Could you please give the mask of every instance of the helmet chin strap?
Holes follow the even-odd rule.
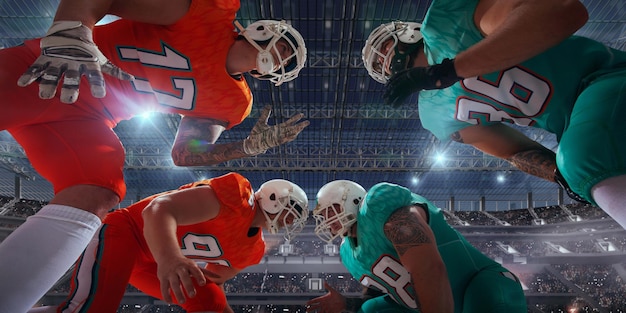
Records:
[[[264,209],[260,208],[264,215],[266,219],[266,223],[268,231],[272,234],[277,234],[279,230],[276,221],[280,214],[277,215],[273,220],[269,215]]]
[[[274,69],[274,61],[273,56],[269,50],[264,49],[254,40],[249,36],[246,30],[237,20],[233,22],[240,31],[242,36],[254,47],[258,50],[257,58],[256,63],[257,63],[257,67],[256,71],[261,75],[265,75],[271,73]],[[273,45],[278,39],[275,35],[268,44],[267,47],[273,47]]]
[[[403,52],[398,48],[402,43],[400,41],[394,48],[394,56],[390,66],[390,70],[392,75],[394,75],[403,70],[408,69],[415,59],[418,56],[419,52],[418,48],[422,46],[423,39],[413,44],[404,44],[408,46],[407,50]]]

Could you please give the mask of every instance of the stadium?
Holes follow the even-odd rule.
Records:
[[[295,141],[254,157],[234,160],[210,167],[176,167],[171,159],[170,151],[181,117],[150,112],[121,123],[114,129],[126,148],[125,172],[129,192],[118,207],[125,207],[149,195],[176,188],[190,182],[234,172],[242,173],[256,189],[265,181],[276,178],[288,179],[303,187],[309,198],[309,207],[314,209],[317,190],[327,182],[337,179],[353,180],[368,188],[381,181],[400,184],[429,199],[444,211],[447,221],[483,252],[512,270],[522,281],[530,312],[626,312],[626,232],[600,208],[576,203],[556,184],[522,173],[507,162],[457,142],[441,142],[421,126],[417,106],[386,107],[383,103],[384,86],[371,79],[363,66],[361,50],[369,33],[378,25],[395,20],[422,21],[431,1],[400,1],[356,0],[332,1],[242,0],[237,20],[245,26],[259,19],[284,19],[301,32],[306,41],[308,52],[307,64],[298,78],[279,87],[247,77],[254,99],[252,113],[243,123],[223,133],[218,142],[245,139],[264,105],[271,105],[273,113],[269,124],[277,124],[302,111],[310,124]],[[225,285],[229,303],[236,312],[305,312],[304,302],[325,293],[322,281],[330,281],[346,295],[360,296],[361,288],[342,265],[338,255],[338,242],[328,244],[320,240],[313,231],[315,223],[311,218],[303,232],[288,243],[280,236],[265,234],[269,249],[260,264],[247,269]],[[53,195],[52,186],[32,168],[23,150],[7,132],[3,131],[0,136],[0,240],[4,238],[51,199]],[[43,36],[52,21],[59,1],[7,0],[0,2],[0,48],[17,45],[26,39]],[[613,48],[626,50],[626,3],[621,0],[583,0],[589,12],[589,22],[576,34],[597,40]],[[180,308],[149,297],[129,285],[118,312],[183,312]],[[67,296],[70,275],[69,271],[39,302],[43,305],[57,304]],[[541,130],[519,128],[529,137],[555,152],[559,148],[554,136]],[[108,16],[101,23],[116,19]]]

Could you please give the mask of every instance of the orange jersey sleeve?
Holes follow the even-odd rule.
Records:
[[[127,20],[119,20],[109,24],[95,27],[94,40],[102,52],[116,65],[135,76],[135,82],[122,81],[106,76],[107,96],[103,99],[107,112],[111,114],[116,122],[147,111],[156,111],[217,120],[228,122],[228,129],[240,123],[249,115],[252,105],[252,94],[244,78],[235,79],[226,71],[226,60],[228,52],[237,35],[233,24],[240,1],[224,0],[219,1],[193,0],[187,14],[175,24],[167,26],[140,23]],[[81,97],[87,93],[81,93]]]

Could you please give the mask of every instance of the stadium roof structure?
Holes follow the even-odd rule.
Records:
[[[307,43],[308,53],[307,66],[296,80],[276,87],[269,83],[248,79],[254,95],[253,113],[243,123],[222,134],[219,143],[244,139],[256,121],[262,106],[270,104],[274,111],[269,123],[278,123],[301,111],[312,124],[293,142],[270,150],[259,156],[227,162],[218,166],[195,168],[174,167],[170,157],[170,150],[180,118],[176,116],[155,114],[149,119],[136,118],[120,123],[115,130],[127,149],[125,174],[128,186],[128,194],[122,205],[154,193],[174,188],[194,180],[219,175],[229,171],[237,171],[249,178],[255,188],[266,180],[280,178],[292,180],[304,188],[310,199],[314,199],[317,189],[330,180],[347,179],[357,181],[367,188],[380,181],[388,181],[404,185],[434,201],[462,200],[477,201],[482,197],[489,200],[526,201],[531,193],[534,201],[555,201],[559,192],[556,185],[517,171],[506,162],[484,154],[471,147],[452,142],[441,142],[421,127],[416,105],[405,105],[397,109],[384,106],[382,99],[383,86],[370,78],[362,65],[361,50],[370,31],[380,24],[394,20],[422,21],[431,1],[367,0],[320,0],[316,1],[268,0],[242,0],[237,20],[246,25],[258,19],[285,19],[301,32]],[[51,23],[59,0],[5,0],[0,2],[0,47],[19,45],[24,39],[42,36]],[[0,132],[0,195],[18,195],[22,198],[48,201],[52,196],[51,186],[32,169],[22,149],[7,132]],[[626,50],[626,3],[622,0],[583,0],[590,13],[590,20],[577,34],[598,40],[618,49]],[[524,129],[527,135],[553,150],[558,148],[555,137],[540,130]],[[443,160],[437,158],[441,153]]]

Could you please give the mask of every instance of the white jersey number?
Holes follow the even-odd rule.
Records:
[[[410,308],[416,309],[417,306],[414,294],[415,294],[413,286],[411,282],[411,275],[401,263],[389,256],[383,256],[374,265],[372,269],[372,273],[386,283],[389,287],[386,288],[375,280],[365,276],[360,282],[365,286],[371,286],[379,290],[387,290],[387,293],[391,295],[398,295],[391,297],[396,301]]]
[[[513,68],[503,71],[496,81],[488,81],[481,77],[475,77],[464,79],[461,83],[466,89],[489,98],[516,113],[511,114],[501,110],[487,103],[464,97],[458,100],[456,119],[478,125],[479,117],[485,118],[489,121],[494,122],[511,121],[518,125],[525,126],[531,125],[532,121],[529,117],[533,117],[541,113],[552,94],[551,86],[547,81],[519,67]]]
[[[133,83],[134,88],[139,92],[154,94],[159,104],[180,109],[189,110],[193,109],[196,97],[196,84],[194,78],[182,77],[171,77],[172,87],[172,91],[156,90],[153,89],[148,80],[136,77]],[[121,59],[125,61],[138,62],[148,67],[152,67],[161,68],[166,70],[187,71],[191,71],[191,66],[188,58],[173,49],[166,44],[162,42],[162,51],[152,51],[140,49],[133,47],[122,47],[118,48]]]
[[[190,233],[186,233],[182,239],[183,245],[181,250],[185,256],[191,259],[207,262],[215,263],[226,266],[229,266],[228,262],[224,260],[216,260],[223,255],[223,251],[219,243],[213,235],[198,235]]]

